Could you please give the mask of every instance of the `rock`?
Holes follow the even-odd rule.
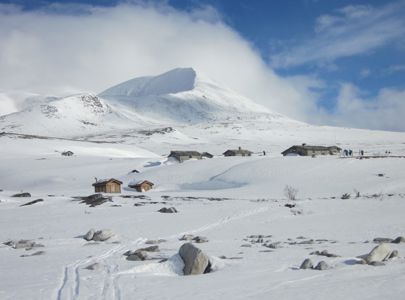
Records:
[[[390,238],[379,237],[372,240],[374,241],[372,242],[377,243],[390,243],[394,240]]]
[[[109,229],[104,229],[102,230],[96,231],[93,236],[92,240],[97,241],[105,241],[112,237],[115,234]]]
[[[159,246],[155,245],[156,246],[151,246],[143,248],[138,249],[134,252],[136,253],[137,252],[143,251],[148,252],[159,252],[160,250],[159,251]]]
[[[293,208],[297,205],[295,204],[290,204],[288,203],[283,206],[290,208]]]
[[[389,255],[389,259],[391,259],[397,257],[398,257],[399,253],[398,254],[398,250],[393,250],[390,256]]]
[[[31,254],[26,254],[20,255],[20,257],[24,257],[37,256],[45,254],[45,251],[39,251],[35,252]]]
[[[330,266],[324,261],[320,261],[314,269],[315,270],[325,270],[330,269]]]
[[[79,199],[83,200],[79,203],[84,203],[90,206],[90,207],[94,207],[102,204],[109,201],[110,202],[112,202],[112,197],[107,197],[100,193],[96,193],[98,194],[93,194],[86,197],[79,197]]]
[[[315,251],[310,253],[310,255],[316,255],[330,257],[338,257],[340,256],[332,253],[330,253],[326,250],[322,250],[324,251]]]
[[[31,197],[31,194],[27,192],[22,192],[24,193],[18,193],[11,196],[12,197]]]
[[[205,237],[201,236],[197,236],[192,239],[192,240],[197,243],[203,243],[208,242],[208,239]]]
[[[180,239],[179,237],[179,240],[184,241],[189,241],[194,240],[192,239],[196,237],[195,236],[191,234],[187,234],[183,235]]]
[[[360,259],[355,262],[357,264],[363,264],[361,265],[367,264],[366,260],[361,258],[358,258]]]
[[[264,246],[269,248],[274,249],[282,248],[281,243],[282,242],[275,242],[268,244],[264,245]]]
[[[211,263],[210,265],[208,256],[201,251],[201,250],[190,243],[186,243],[181,246],[179,250],[179,254],[182,259],[184,263],[184,267],[183,269],[184,275],[195,275],[202,274],[210,272]]]
[[[384,243],[383,243],[381,244],[380,244],[374,248],[372,250],[365,258],[366,262],[369,264],[372,262],[381,262],[388,259],[390,256],[392,252],[392,251],[388,244]]]
[[[239,247],[249,247],[249,248],[253,246],[250,244],[243,244]]]
[[[128,255],[126,259],[130,261],[142,261],[146,259],[147,259],[148,255],[146,251],[140,251],[138,250],[133,253],[129,255]]]
[[[158,212],[165,213],[177,213],[179,212],[175,209],[177,208],[172,207],[168,208],[164,207],[160,209],[159,208]]]
[[[31,240],[20,240],[16,241],[8,241],[3,244],[11,247],[15,249],[21,249],[25,248],[27,250],[37,247],[45,247],[41,244],[38,244]]]
[[[95,230],[94,229],[90,229],[83,237],[86,241],[91,241],[93,239],[95,232]]]
[[[148,240],[144,243],[147,244],[159,244],[167,241],[163,239],[159,239],[157,240]]]
[[[375,266],[383,266],[386,264],[380,261],[373,261],[367,264],[370,264],[368,265]]]
[[[299,244],[314,244],[314,240],[312,239],[308,239],[310,240],[306,240],[296,243]]]
[[[309,269],[313,268],[313,264],[311,260],[308,258],[306,259],[302,262],[302,263],[300,267],[300,269]]]
[[[396,238],[391,242],[394,243],[405,243],[405,237],[401,236],[400,236]]]
[[[37,199],[32,201],[31,201],[24,204],[20,205],[20,207],[24,206],[28,206],[39,202],[43,202],[45,200],[41,199]]]
[[[98,263],[94,263],[92,264],[91,264],[85,267],[84,269],[90,270],[94,271],[92,270],[96,270],[100,269],[101,265]]]

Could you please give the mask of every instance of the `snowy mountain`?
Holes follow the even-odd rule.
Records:
[[[86,93],[60,98],[36,97],[34,101],[26,100],[22,110],[0,117],[0,131],[58,136],[62,137],[82,135],[97,134],[126,129],[139,129],[145,127],[176,125],[183,124],[196,124],[210,122],[219,122],[227,120],[263,118],[267,121],[284,122],[294,122],[279,114],[271,112],[266,108],[228,89],[219,86],[203,75],[198,74],[193,68],[178,68],[157,76],[135,78],[108,89],[97,96]]]
[[[152,117],[174,121],[195,123],[207,121],[218,120],[237,115],[244,115],[242,116],[262,114],[272,118],[284,118],[280,114],[272,113],[266,108],[226,88],[224,88],[215,83],[204,75],[197,73],[193,68],[178,68],[157,76],[136,78],[117,85],[108,89],[100,94],[99,96],[106,99],[133,107],[136,111]]]

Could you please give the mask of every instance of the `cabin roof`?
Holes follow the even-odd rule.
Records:
[[[194,156],[201,156],[201,153],[196,151],[171,151],[169,156],[191,156],[189,155]]]
[[[112,178],[108,179],[106,179],[96,180],[98,181],[92,184],[93,186],[97,186],[104,185],[110,182],[112,182],[122,185],[120,184],[124,183],[116,179]]]
[[[323,151],[328,150],[335,149],[340,151],[342,149],[336,146],[322,146],[304,145],[295,145],[291,147],[282,152],[282,153],[286,153],[292,150],[306,150],[319,151]]]
[[[230,149],[226,151],[223,154],[231,152],[237,154],[237,153],[244,154],[250,154],[248,153],[252,154],[253,152],[249,150],[243,149]]]
[[[139,186],[145,183],[151,186],[152,186],[155,184],[147,180],[142,180],[140,181],[139,181],[135,183],[129,185],[129,187],[132,187]]]

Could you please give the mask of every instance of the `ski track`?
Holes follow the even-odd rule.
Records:
[[[83,266],[93,262],[104,260],[112,256],[116,253],[125,249],[130,245],[120,245],[110,249],[102,254],[85,259],[78,260],[73,263],[68,265],[64,268],[62,281],[60,286],[57,292],[56,300],[71,299],[78,299],[80,292],[80,275],[79,271]],[[141,243],[145,241],[145,239],[141,238],[129,244],[137,244]]]
[[[78,299],[80,293],[80,268],[92,262],[104,260],[104,261],[121,251],[126,250],[131,246],[143,244],[147,239],[143,238],[140,238],[132,242],[112,248],[100,255],[85,259],[80,259],[69,265],[65,266],[63,273],[62,281],[58,290],[56,300],[73,299],[71,300]],[[194,234],[206,231],[225,225],[230,222],[245,218],[254,215],[266,212],[270,209],[270,204],[259,208],[243,211],[230,216],[223,217],[216,222],[206,224],[198,228],[174,234],[163,238],[166,239],[175,239],[182,235],[191,233]],[[119,277],[125,273],[120,272],[117,264],[107,264],[106,270],[104,275],[104,279],[100,297],[102,299],[112,299],[114,300],[121,299],[121,291],[119,285]]]

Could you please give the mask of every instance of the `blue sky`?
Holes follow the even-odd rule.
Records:
[[[307,121],[378,129],[405,130],[405,121],[401,120],[399,112],[405,112],[405,1],[401,0],[388,1],[324,0],[268,1],[252,0],[248,1],[234,0],[217,1],[213,0],[121,1],[79,1],[59,2],[44,0],[32,1],[16,0],[12,1],[0,0],[1,3],[19,7],[20,14],[35,12],[51,15],[66,14],[76,15],[96,13],[87,7],[101,7],[112,10],[121,5],[146,6],[158,11],[164,18],[168,15],[188,17],[197,28],[195,18],[212,26],[219,23],[222,30],[228,30],[240,37],[242,44],[246,43],[252,52],[256,54],[268,70],[269,76],[275,76],[284,83],[288,81],[289,88],[295,88],[304,94],[301,100],[285,101],[286,105],[301,107],[302,112],[286,109],[274,102],[269,105],[293,117]],[[378,123],[358,120],[370,118],[385,120]],[[271,81],[270,86],[274,86],[275,81]],[[386,107],[391,107],[392,111],[387,111]],[[298,101],[309,102],[303,105]]]

